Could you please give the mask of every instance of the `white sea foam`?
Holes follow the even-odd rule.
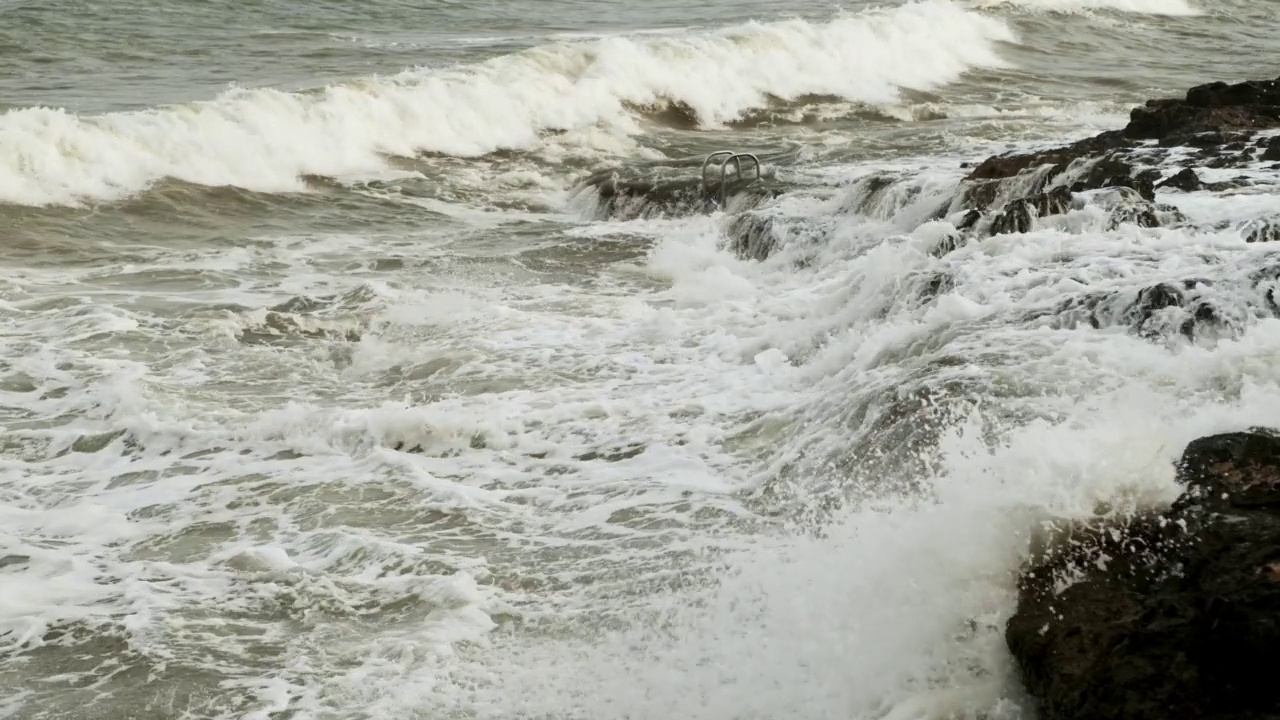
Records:
[[[335,85],[314,93],[288,93],[267,89],[235,89],[210,102],[84,117],[54,108],[13,109],[0,117],[0,202],[39,205],[119,198],[166,177],[207,185],[233,185],[264,191],[298,191],[302,175],[357,177],[385,171],[384,156],[427,152],[472,156],[500,149],[536,148],[544,132],[604,130],[615,137],[639,131],[631,107],[676,102],[690,107],[704,125],[724,123],[775,98],[822,94],[868,103],[891,103],[900,88],[930,89],[954,80],[969,68],[1002,66],[995,43],[1014,39],[1004,22],[942,0],[924,0],[892,9],[871,11],[819,23],[796,20],[738,26],[711,32],[609,38],[544,45],[476,65],[406,71],[396,76]]]
[[[1210,277],[1224,310],[1247,300],[1241,275],[1274,262],[1269,246],[1246,245],[1233,229],[1111,227],[1097,208],[1077,209],[1021,235],[980,239],[939,259],[928,253],[950,230],[930,213],[963,171],[951,164],[905,160],[812,172],[839,182],[882,171],[923,177],[855,213],[851,181],[826,197],[790,195],[769,207],[793,242],[762,263],[726,253],[720,216],[561,226],[564,216],[511,213],[518,221],[542,220],[537,243],[504,235],[503,218],[429,200],[451,224],[389,239],[355,226],[344,232],[293,231],[177,252],[151,238],[93,263],[0,268],[6,322],[0,333],[0,580],[16,592],[0,605],[0,672],[43,680],[0,695],[0,717],[155,716],[168,717],[395,717],[875,720],[1020,716],[1020,700],[1001,635],[1020,561],[1041,524],[1160,505],[1176,494],[1170,462],[1192,437],[1280,420],[1280,320],[1249,318],[1242,335],[1204,342],[1143,340],[1122,327],[1072,329],[1026,318],[1068,297],[1137,290],[1171,278]],[[248,143],[246,117],[260,117],[262,137],[286,139],[285,165],[337,136],[294,137],[248,109],[270,100],[323,129],[352,119],[337,112],[344,89],[313,97],[247,92],[205,106],[88,120],[55,115],[74,129],[224,118],[222,142]],[[616,41],[670,63],[802,30],[835,43],[834,27],[906,27],[937,12],[964,27],[974,16],[937,3],[819,26],[793,23],[738,28],[739,40],[708,36]],[[1274,196],[1265,185],[1237,195],[1161,192],[1198,223],[1237,222],[1266,214]],[[917,390],[949,413],[936,441],[912,450],[874,425],[879,412],[900,412],[898,427],[931,428],[905,404]],[[166,173],[163,152],[220,158],[214,135],[179,131],[174,146],[152,147],[140,184]],[[637,66],[573,65],[560,45],[497,64],[557,60],[595,74],[596,91],[617,87]],[[160,273],[218,272],[231,283],[182,291],[147,284]],[[246,338],[294,295],[319,308],[279,310],[270,340]],[[368,124],[353,123],[353,140],[335,151],[374,147]],[[487,129],[476,122],[454,128],[472,153]],[[746,99],[705,106],[708,122],[729,118]],[[937,274],[954,282],[930,300],[920,291]],[[485,233],[476,247],[452,237],[459,226]],[[504,120],[537,126],[513,99]],[[512,173],[508,184],[542,186],[540,176]],[[211,698],[166,698],[194,685]],[[399,262],[370,271],[370,257]]]
[[[1262,251],[1200,231],[1124,227],[1110,231],[1099,217],[975,243],[945,262],[923,251],[939,225],[895,237],[886,221],[846,215],[827,246],[802,271],[784,254],[763,263],[741,261],[720,250],[714,219],[613,223],[610,231],[655,234],[657,244],[640,269],[665,288],[649,298],[593,295],[593,307],[578,307],[560,286],[553,297],[575,308],[567,315],[525,303],[488,307],[470,298],[460,324],[485,316],[489,357],[525,357],[523,367],[575,372],[594,362],[583,383],[445,401],[433,407],[330,411],[299,407],[262,419],[260,440],[285,436],[292,447],[360,449],[355,437],[406,437],[426,444],[427,462],[387,452],[409,466],[457,478],[420,477],[437,499],[454,492],[452,508],[516,513],[530,565],[538,542],[558,549],[529,572],[548,582],[470,607],[501,608],[550,631],[482,634],[483,618],[453,619],[462,646],[431,653],[437,637],[404,629],[382,636],[378,644],[344,647],[345,669],[319,677],[289,671],[290,707],[317,712],[352,708],[386,717],[429,711],[482,717],[772,718],[1025,718],[1001,633],[1013,605],[1016,573],[1042,523],[1157,507],[1176,496],[1172,463],[1187,441],[1207,433],[1280,422],[1280,321],[1257,321],[1239,339],[1171,348],[1121,332],[1054,329],[1007,320],[1076,288],[1137,289],[1180,273],[1219,274],[1234,263],[1263,263]],[[610,544],[647,537],[616,518],[632,511],[680,526],[682,492],[704,511],[742,508],[731,498],[772,484],[793,464],[792,482],[811,488],[847,480],[838,463],[864,436],[846,421],[851,407],[868,395],[892,398],[924,371],[924,385],[969,382],[984,401],[941,434],[931,468],[905,491],[883,491],[837,515],[817,537],[757,536],[730,540],[710,534],[662,536],[664,549],[734,552],[710,566],[711,586],[637,591],[644,574],[680,576],[643,550]],[[495,457],[519,464],[523,452],[546,452],[567,470],[584,439],[643,439],[648,449],[630,460],[546,477],[516,493],[520,470],[494,465]],[[763,456],[751,475],[714,450],[741,414],[761,415],[776,434],[760,438]],[[957,290],[922,307],[912,293],[914,276],[944,267],[955,274]],[[626,571],[607,582],[598,601],[579,580],[602,572],[591,549]],[[967,357],[972,364],[933,364],[944,357],[923,349],[886,362],[886,354],[950,337],[936,352]],[[480,429],[496,455],[468,454],[463,439]],[[1038,419],[1011,423],[1003,413],[1013,407],[1034,411]],[[608,540],[575,544],[563,534],[602,533]],[[788,209],[813,213],[819,204],[796,202]],[[559,548],[587,553],[566,561]]]

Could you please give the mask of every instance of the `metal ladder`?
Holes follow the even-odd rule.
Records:
[[[704,195],[710,195],[710,188],[707,175],[707,169],[716,157],[725,156],[724,160],[719,165],[719,198],[717,202],[713,199],[719,207],[724,207],[727,197],[727,171],[730,163],[734,164],[735,172],[740,180],[742,176],[742,163],[743,159],[750,160],[754,168],[754,175],[749,182],[759,181],[761,177],[761,167],[758,157],[751,153],[739,153],[729,150],[721,150],[709,154],[704,161],[701,168],[701,188]]]

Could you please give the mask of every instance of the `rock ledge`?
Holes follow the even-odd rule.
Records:
[[[1041,719],[1121,718],[1127,720],[1238,720],[1280,717],[1280,681],[1274,663],[1280,644],[1280,434],[1265,428],[1201,438],[1189,444],[1178,464],[1178,476],[1187,489],[1168,511],[1137,518],[1122,526],[1090,526],[1069,531],[1021,578],[1018,608],[1006,627],[1006,641],[1020,669],[1027,692],[1039,702]]]

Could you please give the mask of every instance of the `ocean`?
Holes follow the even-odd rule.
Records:
[[[1280,426],[1280,319],[1252,312],[1241,279],[1280,250],[1242,240],[1239,225],[1280,211],[1280,170],[1260,168],[1247,188],[1158,193],[1191,222],[1151,228],[1085,206],[1026,233],[994,235],[945,254],[932,251],[954,226],[933,214],[974,164],[993,154],[1059,144],[1125,125],[1130,107],[1204,83],[1280,75],[1280,0],[912,0],[908,2],[521,0],[370,0],[366,2],[0,0],[0,719],[940,720],[1033,718],[1003,640],[1019,571],[1049,526],[1167,504],[1178,492],[1171,463],[1191,438],[1254,424]],[[760,207],[699,211],[608,203],[590,179],[612,171],[694,179],[704,157],[720,149],[755,154],[773,195]],[[1101,291],[1132,295],[1167,278],[1211,278],[1226,329],[1191,336],[1174,326],[1076,322],[1062,302]],[[732,232],[744,214],[767,220],[777,248],[756,258],[733,249]]]

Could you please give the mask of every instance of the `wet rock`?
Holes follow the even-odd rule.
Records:
[[[1187,91],[1185,105],[1203,108],[1217,108],[1235,106],[1280,106],[1280,77],[1275,80],[1257,81],[1247,81],[1232,85],[1219,81],[1194,87]]]
[[[692,215],[711,212],[719,207],[720,191],[716,182],[706,189],[698,176],[699,164],[692,161],[682,161],[670,164],[646,164],[601,170],[585,178],[575,190],[575,194],[592,191],[595,195],[597,217],[615,219],[634,219]],[[762,205],[790,188],[770,178],[762,180],[731,180],[726,184],[725,204],[740,212]]]
[[[1025,233],[1031,230],[1033,223],[1032,209],[1026,199],[1019,199],[1010,203],[994,217],[989,229],[992,235],[1019,233]]]
[[[1197,173],[1192,168],[1187,168],[1180,171],[1169,178],[1155,185],[1156,189],[1168,187],[1189,192],[1199,190],[1204,186]]]
[[[1269,139],[1265,146],[1265,150],[1259,159],[1263,161],[1280,161],[1280,135]]]
[[[1108,151],[1129,145],[1129,140],[1119,131],[1108,131],[1067,146],[1025,154],[1004,155],[989,157],[973,169],[965,179],[969,181],[1012,178],[1029,169],[1045,165],[1060,166],[1063,170],[1072,162],[1082,158],[1100,156]]]
[[[964,246],[965,244],[965,237],[958,232],[944,234],[929,252],[933,257],[942,257]]]
[[[1184,100],[1172,99],[1149,100],[1144,106],[1132,109],[1129,123],[1124,130],[1125,136],[1136,139],[1159,139],[1162,145],[1186,145],[1194,143],[1213,143],[1215,132],[1226,141],[1226,133],[1280,127],[1280,80],[1250,81],[1233,85],[1217,82],[1195,87],[1189,90]]]
[[[1245,224],[1241,229],[1242,235],[1247,243],[1274,242],[1280,241],[1280,217],[1256,219]]]
[[[1026,203],[1036,212],[1038,217],[1042,217],[1064,213],[1072,207],[1073,195],[1071,191],[1064,187],[1056,187],[1049,191],[1025,198]]]
[[[1226,136],[1222,133],[1217,131],[1209,131],[1211,132],[1198,133],[1182,138],[1179,144],[1183,144],[1189,147],[1202,148],[1218,148],[1227,144]],[[1229,148],[1222,147],[1224,150]]]
[[[963,181],[959,195],[959,205],[979,213],[995,204],[1006,181],[999,179],[986,180]]]
[[[995,216],[989,228],[991,235],[1029,232],[1034,225],[1034,218],[1064,213],[1072,207],[1073,199],[1072,192],[1064,187],[1057,187],[1048,191],[1011,201]]]
[[[656,217],[667,215],[685,215],[706,211],[708,203],[703,194],[698,180],[686,178],[627,176],[615,171],[606,171],[592,175],[584,181],[583,186],[594,189],[598,196],[599,206],[597,214],[603,218],[628,219]]]
[[[1185,222],[1185,218],[1181,212],[1171,206],[1153,204],[1145,199],[1135,190],[1127,187],[1115,187],[1094,193],[1090,199],[1092,203],[1108,211],[1109,215],[1108,227],[1112,229],[1128,224],[1149,228]]]
[[[975,227],[982,217],[982,213],[974,208],[965,213],[956,226],[958,230],[969,230]]]
[[[1182,307],[1184,300],[1184,295],[1180,289],[1170,283],[1162,283],[1139,291],[1137,302],[1137,307],[1144,317],[1149,317],[1155,311],[1170,307]]]
[[[1147,200],[1154,200],[1154,181],[1158,176],[1158,172],[1153,175],[1151,172],[1136,172],[1132,164],[1113,155],[1108,155],[1091,164],[1083,174],[1076,178],[1071,187],[1072,192],[1082,192],[1090,190],[1113,187],[1126,187],[1137,191],[1140,196]]]
[[[887,219],[892,217],[903,208],[911,204],[920,196],[922,188],[917,178],[907,175],[878,174],[860,178],[849,187],[842,209],[872,218]],[[947,214],[950,203],[940,204],[930,219],[940,219]]]
[[[873,175],[856,181],[851,192],[851,202],[850,209],[858,213],[867,214],[882,199],[884,192],[893,186],[899,178],[889,175]]]
[[[774,233],[775,218],[771,216],[763,216],[750,213],[745,213],[733,217],[728,226],[729,249],[741,258],[764,261],[778,248],[778,239]]]
[[[1109,187],[1130,187],[1147,200],[1154,200],[1154,190],[1160,174],[1152,169],[1140,170],[1133,164],[1136,157],[1146,162],[1159,162],[1163,148],[1181,146],[1200,149],[1199,161],[1211,167],[1233,167],[1253,161],[1257,151],[1248,145],[1257,131],[1280,126],[1280,79],[1236,84],[1214,83],[1190,89],[1185,99],[1154,99],[1132,110],[1129,124],[1124,129],[1105,132],[1066,146],[1027,153],[992,156],[977,164],[963,180],[957,197],[960,207],[985,210],[1003,200],[1040,193],[1050,183],[1064,184],[1075,193]],[[1280,139],[1265,145],[1264,160],[1280,160]],[[1179,174],[1178,184],[1190,184],[1190,176]],[[1027,186],[1014,189],[1015,180]],[[1156,148],[1151,148],[1149,140],[1157,140]]]
[[[932,300],[949,293],[953,291],[955,287],[955,279],[950,275],[943,272],[939,272],[930,276],[924,282],[920,294],[923,299],[928,300]]]
[[[1028,692],[1038,701],[1041,720],[1090,718],[1236,720],[1280,715],[1280,690],[1270,660],[1280,641],[1280,435],[1261,429],[1202,438],[1187,445],[1176,470],[1185,491],[1168,511],[1137,514],[1128,521],[1069,527],[1050,537],[1042,555],[1021,575],[1017,610],[1006,625],[1006,639]]]
[[[991,207],[1002,197],[1023,198],[1046,210],[1041,216],[1064,212],[1071,204],[1070,194],[1111,187],[1128,187],[1150,201],[1154,199],[1155,182],[1160,174],[1155,170],[1138,171],[1132,163],[1114,154],[1095,157],[1086,154],[1074,155],[1075,150],[1068,148],[1059,151],[1020,156],[1006,156],[991,158],[962,181],[959,197],[961,206],[981,210]],[[1058,183],[1058,187],[1044,190],[1051,183]]]
[[[1243,323],[1251,316],[1269,316],[1275,313],[1266,306],[1265,294],[1270,279],[1260,274],[1254,281],[1243,307],[1234,306],[1228,311],[1219,305],[1221,298],[1214,289],[1214,283],[1201,277],[1157,283],[1138,290],[1086,292],[1066,299],[1046,312],[1050,327],[1078,329],[1086,324],[1095,329],[1119,326],[1127,328],[1137,336],[1154,342],[1166,342],[1180,336],[1194,342],[1237,336]]]

